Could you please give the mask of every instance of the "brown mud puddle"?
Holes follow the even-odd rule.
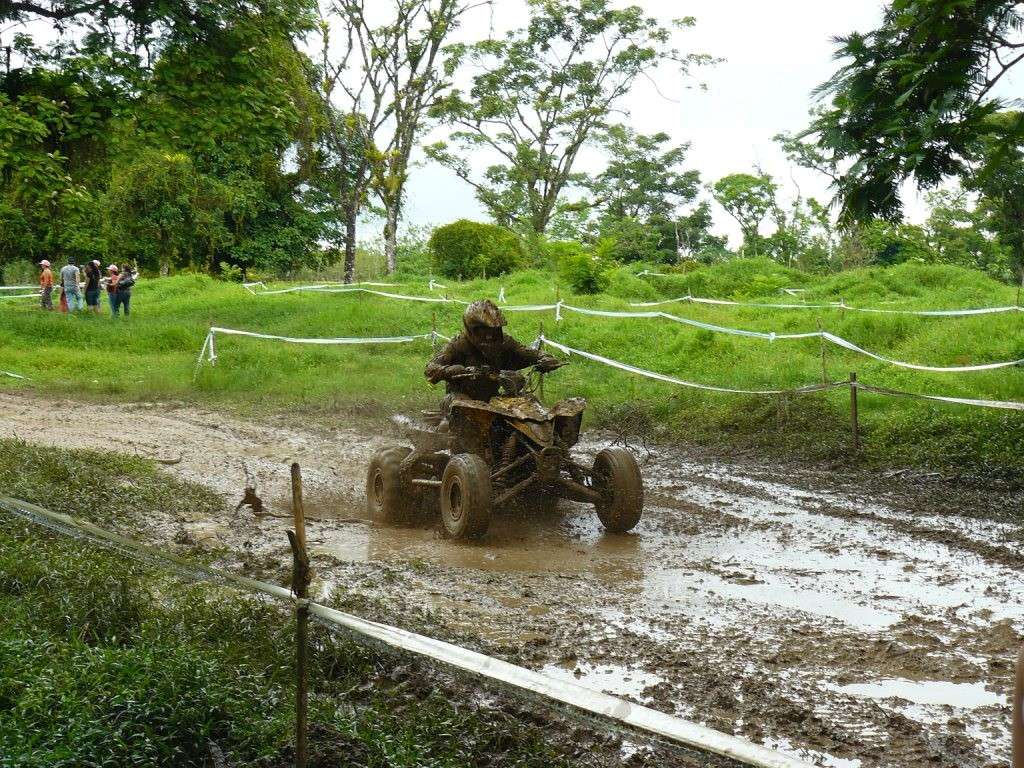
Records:
[[[95,422],[62,424],[62,409],[24,395],[0,394],[1,434],[67,446],[117,450],[179,461],[165,471],[214,487],[233,509],[249,472],[271,515],[288,514],[287,462],[302,463],[318,595],[363,615],[465,643],[531,667],[645,703],[833,766],[996,766],[1008,761],[1009,695],[1013,662],[1024,625],[1024,604],[1019,597],[1021,524],[995,510],[1021,510],[1020,495],[980,494],[952,485],[916,487],[900,476],[888,482],[816,470],[702,461],[679,449],[659,448],[644,468],[649,495],[644,520],[630,536],[606,536],[589,508],[565,503],[555,514],[499,516],[483,542],[461,543],[441,538],[433,521],[406,528],[378,527],[366,519],[362,501],[363,474],[371,452],[394,438],[318,425],[307,430],[250,423],[207,411],[153,405],[133,408],[131,421],[104,417],[123,413],[123,406],[88,406]],[[260,573],[283,573],[290,559],[284,534],[288,519],[242,511],[213,520],[153,520],[146,536],[224,549],[224,563]]]

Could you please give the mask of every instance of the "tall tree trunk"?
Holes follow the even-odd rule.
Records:
[[[355,271],[356,244],[357,211],[354,205],[347,205],[345,211],[346,216],[345,223],[345,244],[344,271],[344,283],[349,284],[354,281]]]
[[[386,218],[384,226],[384,247],[386,259],[386,270],[389,275],[395,272],[397,265],[397,234],[401,205],[400,200],[394,200],[386,203]]]

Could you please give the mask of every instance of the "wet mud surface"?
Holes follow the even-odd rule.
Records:
[[[63,423],[68,406],[0,393],[0,434],[51,444],[135,453],[169,462],[163,471],[213,487],[233,511],[249,473],[269,514],[257,518],[248,507],[216,519],[148,520],[142,533],[150,539],[219,551],[226,567],[282,578],[291,561],[284,532],[289,514],[288,461],[302,464],[317,596],[361,615],[467,644],[495,655],[785,750],[816,764],[838,766],[996,766],[1008,763],[1012,668],[1024,631],[1022,494],[909,473],[879,474],[744,462],[709,461],[679,448],[657,447],[643,465],[647,494],[644,518],[632,535],[606,535],[591,508],[567,503],[544,513],[517,511],[496,518],[485,540],[467,544],[443,539],[433,519],[405,528],[377,526],[366,517],[363,499],[364,470],[374,450],[401,438],[328,424],[252,424],[214,412],[155,404],[88,407],[89,418]],[[592,435],[579,451],[586,458],[605,444]]]

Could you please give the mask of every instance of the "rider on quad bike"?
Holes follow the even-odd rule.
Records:
[[[528,367],[545,374],[563,365],[554,357],[524,346],[502,332],[507,321],[492,301],[482,300],[469,305],[464,316],[465,329],[428,363],[425,374],[430,383],[445,381],[448,389],[440,412],[424,411],[420,420],[397,418],[413,447],[398,444],[378,449],[367,470],[367,504],[373,519],[389,523],[409,522],[422,512],[438,511],[444,532],[454,539],[481,537],[487,530],[494,510],[505,510],[510,503],[528,501],[551,507],[561,499],[592,504],[605,530],[619,534],[635,528],[643,511],[643,481],[635,457],[623,448],[611,446],[597,452],[591,465],[583,464],[571,453],[579,439],[585,405],[583,398],[570,398],[548,405],[543,404],[519,370]]]
[[[476,400],[487,402],[497,395],[503,383],[521,382],[520,369],[532,366],[540,373],[551,372],[564,364],[550,355],[522,344],[502,331],[507,321],[499,308],[488,299],[471,302],[463,315],[464,331],[448,343],[426,366],[425,376],[432,385],[445,380],[448,395],[442,403],[442,413],[446,418],[453,395],[461,395]]]

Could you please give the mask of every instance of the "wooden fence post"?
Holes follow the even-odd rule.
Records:
[[[291,468],[292,502],[295,530],[286,531],[293,554],[293,566],[292,589],[298,599],[296,610],[296,717],[295,768],[306,768],[308,759],[307,728],[308,706],[307,672],[308,660],[308,621],[309,617],[308,590],[311,575],[307,553],[300,467],[298,463],[292,463]]]
[[[853,448],[854,452],[858,451],[860,446],[858,412],[857,387],[857,376],[856,372],[850,372],[850,411]]]
[[[1022,647],[1018,658],[1016,680],[1014,692],[1012,733],[1013,755],[1012,768],[1024,768],[1024,647]]]
[[[827,371],[826,356],[826,346],[823,327],[819,318],[817,323],[819,334],[820,351],[822,374],[822,384],[827,384],[829,383]]]
[[[543,403],[544,397],[544,373],[540,372],[539,374],[538,392],[539,390],[539,398]],[[543,321],[541,321],[539,325],[539,339],[544,338],[544,330]],[[539,348],[542,352],[543,349],[543,342],[539,342]]]

